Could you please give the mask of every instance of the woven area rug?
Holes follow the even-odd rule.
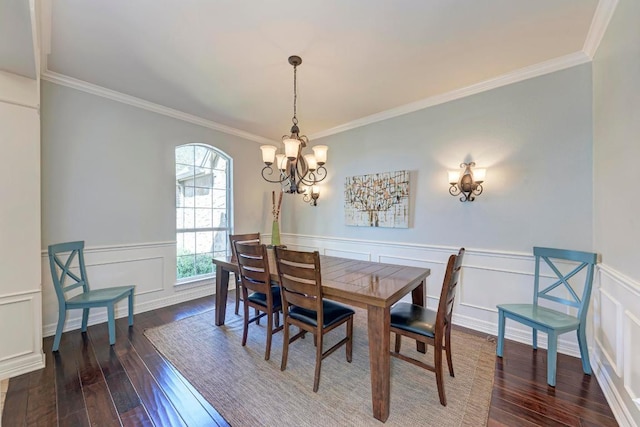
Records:
[[[384,425],[372,416],[366,314],[364,310],[357,309],[354,324],[353,362],[347,363],[343,346],[323,361],[319,391],[313,394],[315,349],[311,335],[290,345],[288,365],[284,372],[280,370],[283,333],[274,334],[270,360],[264,360],[266,338],[264,321],[258,326],[250,325],[247,346],[241,347],[242,316],[236,316],[228,306],[225,326],[215,327],[213,310],[162,326],[146,330],[145,334],[153,344],[220,413],[233,426],[357,426]],[[395,358],[391,358],[391,392],[390,415],[385,426],[486,426],[491,396],[495,362],[495,343],[490,340],[453,330],[452,336],[453,360],[456,377],[450,378],[445,366],[445,387],[448,405],[444,407],[439,403],[435,374]],[[328,348],[344,336],[344,326],[325,335],[324,349]],[[402,342],[402,353],[416,355],[415,343],[408,340]],[[432,363],[434,349],[430,346],[424,359]]]

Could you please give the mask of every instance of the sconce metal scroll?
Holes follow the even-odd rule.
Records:
[[[315,185],[312,186],[307,188],[303,195],[303,201],[309,203],[313,206],[317,206],[317,201],[319,197],[320,193],[319,187]]]
[[[460,166],[463,170],[462,172],[458,170],[454,171],[449,171],[449,181],[450,185],[449,192],[452,196],[462,195],[459,200],[462,202],[470,201],[474,201],[476,196],[482,195],[483,189],[482,185],[486,173],[486,169],[480,169],[472,170],[472,168],[476,166],[475,162],[471,162],[467,163],[461,163]]]

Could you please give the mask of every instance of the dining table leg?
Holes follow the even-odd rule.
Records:
[[[224,325],[225,322],[226,306],[228,290],[229,275],[229,271],[218,264],[216,264],[216,277],[215,316],[215,324],[218,326]]]
[[[425,285],[423,280],[417,287],[412,290],[412,303],[419,306],[426,307],[425,294]],[[416,341],[416,350],[421,353],[426,353],[426,344],[423,342]]]
[[[390,402],[390,308],[386,307],[368,306],[368,333],[372,400],[373,416],[384,423],[389,416]]]

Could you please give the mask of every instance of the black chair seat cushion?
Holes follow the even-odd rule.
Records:
[[[395,305],[391,310],[390,314],[391,322],[391,326],[400,329],[429,337],[435,337],[435,327],[437,312],[414,304],[401,302]]]
[[[248,295],[248,300],[252,302],[266,307],[267,301],[266,294],[258,292],[254,292]],[[273,299],[273,310],[277,310],[280,309],[282,304],[280,290],[279,286],[272,286],[271,288]]]
[[[327,327],[340,322],[350,316],[355,314],[354,310],[335,302],[323,300],[323,313],[324,317],[323,322],[323,327]],[[289,316],[312,326],[317,326],[317,312],[312,310],[305,309],[297,306],[292,306],[289,312]]]

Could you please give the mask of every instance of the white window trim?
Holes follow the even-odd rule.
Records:
[[[184,228],[178,229],[176,226],[175,234],[183,232],[214,231],[227,231],[228,235],[233,234],[234,223],[233,222],[233,188],[232,184],[233,170],[233,159],[228,154],[221,150],[208,144],[200,143],[187,143],[175,147],[174,151],[179,147],[188,145],[201,146],[213,151],[227,161],[226,176],[226,197],[227,227],[197,228]],[[176,275],[176,280],[174,286],[185,287],[197,287],[203,285],[215,284],[215,267],[212,273],[191,276],[179,279],[177,277],[177,242],[176,244],[176,253],[175,257],[176,265],[174,272]],[[227,242],[227,255],[231,253]],[[176,214],[178,207],[174,205],[174,214]],[[212,186],[211,189],[221,189]],[[174,154],[174,168],[176,163]]]

